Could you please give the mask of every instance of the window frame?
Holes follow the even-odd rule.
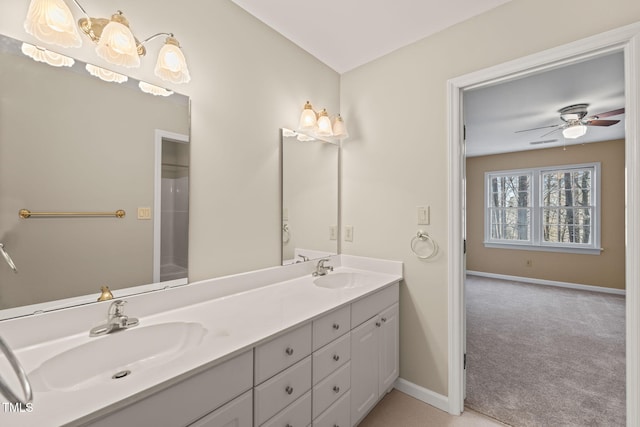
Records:
[[[488,171],[484,173],[484,238],[483,243],[485,247],[492,248],[573,253],[598,255],[602,252],[601,245],[601,163],[597,162],[587,163],[538,167],[507,170]],[[543,209],[542,178],[544,173],[555,172],[564,172],[589,168],[592,172],[591,182],[592,202],[591,211],[591,243],[545,242],[543,238]],[[517,241],[500,239],[492,239],[491,234],[491,217],[490,213],[492,208],[491,178],[498,176],[514,176],[517,175],[530,175],[531,185],[529,201],[530,222],[529,237],[528,241],[521,240]]]

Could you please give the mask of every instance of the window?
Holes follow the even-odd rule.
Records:
[[[485,173],[485,247],[506,247],[516,249],[541,250],[592,253],[600,253],[599,222],[599,163],[592,164],[491,172]]]

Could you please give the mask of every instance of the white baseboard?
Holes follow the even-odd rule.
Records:
[[[618,289],[603,287],[571,283],[524,277],[504,275],[500,274],[473,271],[467,270],[465,274],[483,277],[528,283],[550,286],[582,290],[620,295],[626,295],[626,291],[622,289]]]
[[[439,409],[446,412],[449,412],[449,404],[448,397],[437,393],[408,381],[402,378],[398,378],[395,382],[394,387],[398,390],[413,397]]]

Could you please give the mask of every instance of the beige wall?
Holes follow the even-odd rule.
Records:
[[[345,142],[343,155],[342,222],[354,226],[354,243],[344,242],[341,249],[346,253],[404,260],[405,281],[401,289],[400,331],[401,337],[401,377],[418,385],[444,395],[448,392],[447,234],[448,220],[447,108],[446,83],[448,79],[557,46],[640,20],[640,3],[635,0],[617,0],[606,3],[571,0],[514,0],[495,9],[342,75],[341,84],[341,110],[350,120],[350,139]],[[410,252],[409,241],[419,227],[427,231],[441,244],[441,254],[431,262],[420,261]],[[416,206],[431,206],[431,226],[416,225]]]
[[[552,148],[523,152],[468,158],[466,163],[467,179],[467,270],[581,284],[621,289],[625,289],[625,280],[624,179],[624,140],[618,140],[584,145],[572,145],[565,148]],[[484,173],[491,171],[585,163],[601,161],[601,246],[605,250],[599,255],[587,255],[550,252],[485,248],[483,244],[484,234]],[[533,261],[529,268],[526,264],[527,260]]]

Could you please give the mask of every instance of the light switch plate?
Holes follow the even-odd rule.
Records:
[[[349,225],[345,226],[345,233],[344,240],[348,242],[353,242],[353,226]]]
[[[139,207],[137,211],[137,219],[142,220],[147,220],[151,219],[151,208],[149,207]]]
[[[428,206],[418,206],[417,209],[418,222],[416,223],[419,225],[430,225],[430,207]]]

